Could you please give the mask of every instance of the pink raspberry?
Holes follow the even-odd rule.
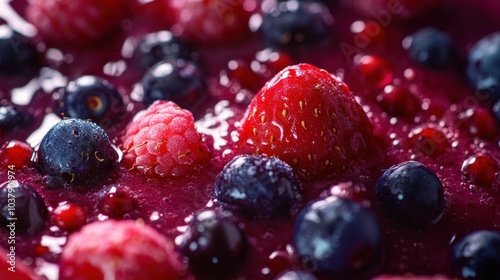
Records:
[[[162,177],[180,177],[199,169],[199,168],[210,161],[210,154],[207,145],[202,141],[202,137],[195,129],[193,116],[191,112],[181,108],[173,102],[167,101],[156,101],[151,105],[141,117],[129,124],[123,137],[124,164],[130,169],[134,169],[148,175],[158,175]]]
[[[167,6],[168,16],[172,18],[174,22],[172,29],[173,32],[180,36],[185,40],[196,43],[216,45],[226,43],[234,43],[248,35],[250,32],[248,25],[252,10],[256,8],[251,6],[256,6],[249,3],[245,6],[245,1],[223,0],[164,0]]]
[[[154,229],[146,225],[130,220],[108,220],[103,222],[96,222],[86,225],[79,231],[70,236],[61,256],[59,278],[61,280],[71,279],[88,280],[111,279],[179,279],[181,274],[180,263],[174,251],[174,244]]]
[[[124,19],[127,13],[127,1],[119,0],[36,0],[31,0],[26,12],[28,20],[36,26],[40,36],[44,41],[60,45],[70,44],[75,45],[89,44],[101,39],[112,30],[118,27],[122,19]]]

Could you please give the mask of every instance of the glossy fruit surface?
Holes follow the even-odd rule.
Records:
[[[101,127],[91,122],[79,119],[73,119],[69,118],[62,120],[50,129],[43,138],[38,149],[37,156],[38,163],[44,175],[59,177],[68,183],[72,183],[83,184],[89,182],[95,182],[109,175],[109,173],[117,164],[118,155],[112,146],[106,133]]]
[[[270,157],[259,155],[244,155],[236,157],[226,165],[219,175],[215,184],[214,197],[221,202],[225,203],[229,209],[233,209],[247,216],[259,218],[273,218],[284,215],[290,214],[294,206],[301,201],[301,187],[300,183],[289,165],[275,157]]]
[[[296,250],[303,263],[308,269],[318,272],[325,272],[342,277],[362,277],[364,273],[375,267],[380,260],[383,253],[382,230],[376,217],[372,210],[363,207],[352,200],[332,196],[311,203],[301,211],[296,221],[293,242]]]
[[[0,187],[0,224],[2,225],[2,229],[21,234],[35,234],[44,228],[48,213],[47,207],[43,199],[37,191],[30,186],[24,183],[12,180],[3,183]]]
[[[464,279],[480,279],[489,280],[498,279],[500,276],[500,234],[495,231],[489,231],[483,230],[470,233],[458,241],[453,247],[453,253],[452,260],[453,266],[457,273]]]
[[[412,227],[424,227],[436,222],[440,219],[443,213],[445,205],[444,194],[442,183],[433,170],[418,162],[412,161],[408,161],[393,166],[384,172],[384,173],[378,181],[375,188],[377,199],[388,215],[395,221],[401,224]]]
[[[366,148],[372,141],[372,126],[362,109],[356,101],[346,85],[339,79],[326,71],[309,64],[299,64],[285,68],[269,81],[265,85],[254,98],[248,108],[242,121],[239,138],[242,149],[277,157],[286,162],[302,175],[308,178],[331,176],[351,168],[360,163]]]

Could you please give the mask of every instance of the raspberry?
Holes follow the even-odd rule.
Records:
[[[140,119],[135,120],[127,127],[125,135],[122,137],[124,154],[124,162],[127,167],[134,169],[148,175],[156,174],[162,177],[178,177],[186,175],[194,170],[198,170],[201,166],[209,161],[210,155],[208,148],[195,128],[193,114],[189,111],[181,108],[176,104],[170,101],[155,101],[145,112]]]
[[[69,279],[91,280],[102,279],[178,279],[180,269],[173,245],[170,241],[150,227],[130,220],[124,221],[107,220],[103,222],[96,222],[86,225],[79,231],[70,236],[61,256],[59,280]]]
[[[244,1],[218,0],[189,0],[183,1],[165,0],[167,5],[167,12],[174,20],[174,24],[172,30],[183,39],[191,42],[217,45],[223,43],[232,43],[240,40],[249,34],[248,22],[251,14],[248,5],[244,5]]]
[[[58,44],[68,44],[76,45],[87,44],[95,42],[117,27],[126,14],[127,1],[117,0],[75,0],[71,1],[65,0],[33,0],[27,8],[27,19],[37,27],[40,36],[47,42]]]

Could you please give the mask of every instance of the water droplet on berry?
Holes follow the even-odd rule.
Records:
[[[474,184],[481,186],[491,186],[495,179],[495,175],[500,169],[497,161],[490,156],[486,154],[477,154],[479,155],[474,155],[468,158],[463,162],[461,170],[467,179]]]
[[[3,145],[3,146],[0,150],[0,161],[3,165],[8,166],[15,166],[16,169],[22,168],[29,163],[33,153],[33,150],[30,145],[22,141],[15,140],[11,140]]]
[[[470,134],[479,136],[483,138],[490,139],[496,136],[498,131],[497,127],[497,123],[491,111],[482,107],[473,107],[475,108],[470,108],[463,112],[458,115],[458,125],[460,128],[468,130]]]
[[[428,156],[433,157],[443,154],[450,145],[448,140],[442,129],[438,126],[429,124],[423,126],[417,127],[411,130],[408,136],[411,147],[415,148],[422,152],[423,154]]]

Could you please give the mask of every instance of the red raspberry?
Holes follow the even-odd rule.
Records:
[[[150,106],[140,118],[129,124],[123,137],[124,161],[125,165],[131,169],[135,169],[145,174],[151,175],[155,174],[164,177],[176,177],[183,176],[195,170],[209,161],[210,155],[208,148],[195,128],[193,114],[189,111],[181,108],[173,102],[168,101],[156,101]]]
[[[75,45],[88,44],[100,39],[119,25],[121,20],[126,16],[127,4],[128,1],[118,0],[108,0],[104,1],[100,0],[32,0],[29,5],[26,12],[28,20],[34,24],[38,29],[39,35],[47,42],[57,44],[70,44]]]
[[[3,145],[0,149],[0,163],[6,166],[15,166],[15,168],[22,168],[28,165],[30,162],[33,151],[30,145],[22,141],[16,140],[11,140]]]
[[[246,112],[241,125],[239,138],[243,149],[251,153],[261,153],[272,156],[276,156],[289,164],[307,178],[324,177],[349,170],[366,157],[368,147],[373,143],[372,126],[362,108],[356,101],[346,84],[336,77],[326,71],[309,64],[298,64],[284,69],[268,82],[253,99]]]
[[[231,43],[245,37],[249,32],[248,22],[251,14],[249,10],[257,8],[253,5],[244,5],[246,1],[220,0],[186,0],[182,1],[174,0],[165,0],[168,6],[167,10],[169,10],[174,21],[172,31],[186,40],[198,43],[209,44]]]
[[[180,263],[174,251],[174,245],[165,237],[149,226],[130,220],[117,221],[113,220],[107,220],[103,222],[96,222],[86,225],[79,231],[70,235],[61,255],[59,280],[69,279],[90,280],[109,279],[180,279]]]

